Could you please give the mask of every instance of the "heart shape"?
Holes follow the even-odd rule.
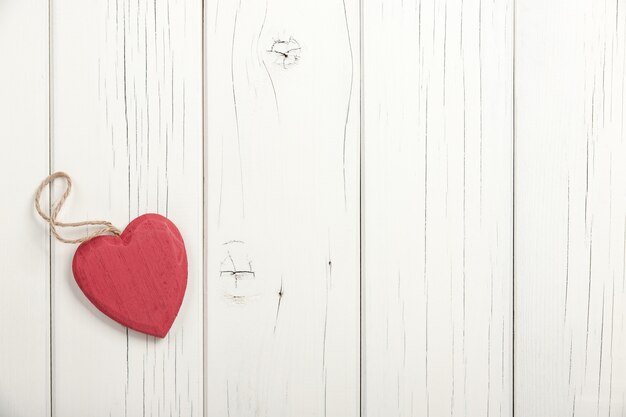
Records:
[[[99,236],[83,242],[77,249],[73,259],[72,269],[76,282],[85,295],[101,312],[121,324],[137,331],[162,338],[167,334],[177,316],[186,290],[188,269],[186,252],[182,236],[174,224],[166,218],[157,214],[145,214],[133,220],[119,236]]]

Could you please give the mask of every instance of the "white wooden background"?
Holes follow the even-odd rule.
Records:
[[[5,0],[0,3],[0,225],[0,417],[146,416],[267,417],[509,416],[618,416],[626,412],[626,145],[624,141],[626,68],[626,4],[615,0],[260,0]],[[40,180],[57,169],[73,175],[75,188],[61,216],[66,220],[105,218],[122,227],[139,214],[158,211],[175,221],[185,238],[189,260],[189,284],[180,314],[164,341],[127,330],[103,316],[77,289],[70,268],[74,246],[55,242],[33,208],[33,193]]]

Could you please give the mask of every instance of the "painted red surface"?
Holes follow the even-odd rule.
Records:
[[[133,220],[119,236],[99,236],[84,242],[78,247],[73,260],[73,274],[78,285],[89,300],[102,312],[119,323],[137,331],[163,338],[171,327],[179,311],[184,295],[187,283],[187,256],[182,236],[174,224],[166,218],[157,214],[145,214]]]

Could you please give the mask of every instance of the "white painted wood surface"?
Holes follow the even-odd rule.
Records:
[[[48,174],[48,1],[3,1],[0,5],[0,142],[0,187],[3,196],[0,203],[2,238],[0,245],[0,416],[24,417],[50,415],[50,320],[50,275],[49,232],[37,219],[33,206],[34,187]]]
[[[624,414],[626,389],[626,342],[624,324],[626,294],[624,284],[626,209],[626,148],[624,142],[624,102],[626,45],[625,4],[615,2],[558,1],[554,2],[526,1],[517,5],[516,62],[516,219],[515,242],[516,308],[515,393],[516,415],[539,417],[561,415],[590,416],[615,416]]]
[[[201,2],[94,1],[56,0],[52,5],[51,83],[52,87],[52,170],[65,170],[75,178],[74,190],[62,214],[63,219],[105,218],[122,228],[135,217],[146,212],[158,212],[174,220],[184,237],[189,261],[189,276],[186,296],[177,319],[167,337],[162,340],[127,330],[99,313],[76,287],[71,271],[71,259],[76,247],[60,243],[53,243],[53,352],[53,414],[60,416],[82,416],[201,415],[203,404],[202,206],[202,40]]]
[[[284,0],[252,1],[241,0],[233,2],[207,1],[205,5],[206,202],[207,206],[206,250],[206,415],[211,416],[359,416],[359,115],[359,2],[328,0],[313,2]]]
[[[363,200],[364,330],[364,377],[363,404],[366,416],[510,416],[512,407],[512,132],[512,78],[513,2],[449,1],[420,2],[365,0],[364,5],[364,196]]]
[[[9,0],[0,4],[0,182],[5,198],[0,206],[3,241],[0,260],[0,416],[395,416],[615,416],[623,414],[626,389],[624,342],[626,187],[623,107],[626,66],[626,6],[616,2],[548,2],[514,1],[458,0],[206,1],[54,0],[50,2]],[[60,218],[69,220],[108,219],[120,227],[142,212],[160,212],[175,221],[185,238],[190,262],[189,286],[181,312],[168,338],[160,341],[122,328],[99,313],[77,289],[70,271],[73,246],[53,242],[32,208],[33,189],[48,172],[63,169],[75,177],[75,188]]]

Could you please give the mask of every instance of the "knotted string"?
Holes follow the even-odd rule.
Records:
[[[37,189],[35,196],[35,207],[38,213],[50,226],[50,230],[57,240],[66,243],[81,243],[94,237],[107,234],[120,235],[122,232],[109,222],[100,220],[90,220],[79,222],[66,223],[57,221],[57,217],[64,203],[71,191],[72,183],[70,176],[63,172],[55,172],[44,179]],[[67,186],[63,194],[51,207],[50,215],[48,215],[41,210],[40,199],[43,190],[57,178],[64,178]],[[67,239],[61,236],[57,228],[72,228],[90,225],[101,225],[103,227],[84,237],[76,239]]]

